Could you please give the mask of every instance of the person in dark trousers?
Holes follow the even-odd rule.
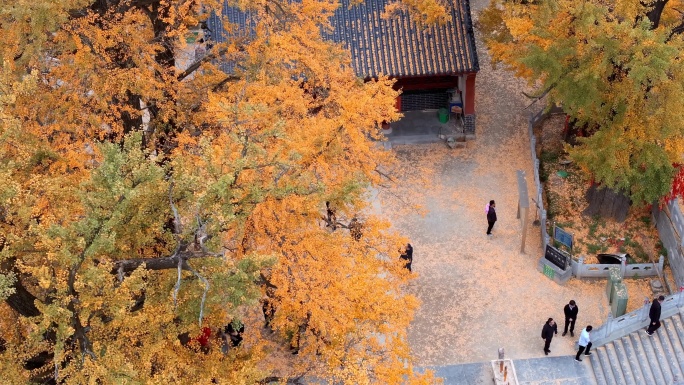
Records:
[[[331,206],[330,202],[326,201],[326,216],[324,219],[326,222],[326,226],[331,227],[333,231],[336,230],[337,226],[336,215],[336,210]]]
[[[224,332],[230,340],[230,344],[234,347],[238,347],[241,343],[243,339],[242,335],[243,335],[245,328],[243,322],[235,321],[230,323],[224,328]]]
[[[545,341],[544,352],[547,356],[551,352],[549,348],[550,348],[550,344],[554,335],[557,334],[557,326],[553,318],[549,318],[543,327],[542,331],[541,336]]]
[[[491,231],[497,219],[495,208],[495,201],[491,199],[487,210],[487,218],[488,224],[487,233],[485,233],[489,236],[492,236]]]
[[[661,326],[660,320],[661,312],[661,303],[666,299],[662,295],[655,299],[650,308],[649,314],[650,322],[649,326],[646,332],[647,335],[650,336]]]
[[[574,328],[578,312],[578,308],[574,300],[570,300],[568,304],[564,306],[565,324],[564,331],[561,336],[565,336],[569,330],[572,337],[574,337]]]
[[[262,307],[262,311],[264,316],[264,328],[271,330],[270,324],[274,318],[276,309],[275,304],[275,289],[272,287],[267,287],[265,295],[261,300]]]
[[[583,361],[579,358],[583,352],[586,357],[592,354],[590,351],[592,345],[591,340],[590,333],[593,329],[592,325],[588,325],[585,329],[582,330],[580,335],[579,342],[579,349],[576,355],[575,360],[579,362]]]
[[[400,256],[401,259],[405,261],[405,263],[404,267],[409,270],[410,273],[412,270],[413,249],[412,244],[408,243],[405,248],[403,252]]]

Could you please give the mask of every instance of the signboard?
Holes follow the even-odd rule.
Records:
[[[567,232],[563,229],[557,226],[554,226],[554,240],[564,245],[570,249],[571,250],[572,250],[573,238],[572,234],[571,234]]]
[[[569,264],[569,258],[567,255],[551,245],[546,245],[545,258],[561,269],[566,270]]]

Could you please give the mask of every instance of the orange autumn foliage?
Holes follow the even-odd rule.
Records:
[[[349,384],[434,384],[433,375],[413,373],[405,333],[418,302],[402,290],[410,278],[397,257],[405,239],[368,209],[368,189],[388,183],[377,170],[393,163],[393,155],[377,145],[381,122],[397,120],[391,79],[382,78],[366,82],[355,77],[347,51],[321,38],[320,32],[338,3],[323,0],[231,2],[253,14],[254,32],[217,45],[186,69],[181,58],[193,50],[185,41],[188,30],[208,16],[202,9],[217,9],[220,1],[109,0],[24,1],[1,5],[0,22],[5,38],[0,44],[3,67],[0,88],[0,174],[5,182],[0,190],[0,296],[5,299],[1,332],[0,368],[10,384],[34,380],[73,383],[203,383],[252,384],[308,377]],[[215,335],[231,322],[245,325],[244,341],[235,349]],[[273,312],[269,328],[264,328],[261,301],[267,301]],[[214,331],[205,347],[196,342],[205,327]],[[233,64],[231,73],[220,71],[220,62]],[[326,202],[334,212],[334,221],[326,211]]]

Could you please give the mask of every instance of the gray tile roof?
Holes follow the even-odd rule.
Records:
[[[394,15],[388,19],[382,17],[387,0],[366,0],[361,4],[349,7],[349,0],[342,0],[340,6],[331,22],[335,30],[330,36],[331,40],[344,44],[350,49],[353,65],[359,75],[366,76],[376,76],[380,74],[396,76],[447,75],[468,72],[475,72],[479,70],[470,11],[469,0],[447,0],[452,20],[443,26],[431,25],[424,29],[412,22],[406,14]]]
[[[479,70],[470,10],[469,0],[445,0],[451,15],[451,21],[442,26],[434,25],[423,28],[412,22],[406,14],[394,15],[388,19],[383,17],[384,9],[389,0],[366,0],[358,5],[350,6],[350,0],[340,0],[341,4],[331,19],[334,32],[323,35],[328,39],[345,45],[351,52],[352,64],[359,76],[366,77],[374,77],[382,74],[396,77],[438,75],[452,75],[469,72],[475,72]],[[249,15],[224,4],[222,12],[232,22],[249,29],[253,24]],[[208,27],[214,34],[213,38],[217,41],[225,41],[226,36],[212,31],[223,31],[220,18],[213,14],[208,21]]]

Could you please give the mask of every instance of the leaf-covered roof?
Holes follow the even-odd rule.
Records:
[[[404,12],[393,14],[389,17],[383,17],[388,0],[366,0],[360,4],[350,6],[350,0],[341,0],[340,6],[330,21],[334,31],[323,34],[329,39],[342,44],[351,51],[352,64],[359,76],[366,77],[375,77],[382,74],[396,77],[438,75],[452,75],[470,72],[477,72],[479,68],[471,17],[469,0],[447,0],[446,5],[452,19],[443,25],[420,26]],[[232,23],[248,29],[252,23],[249,15],[224,3],[222,13]],[[208,22],[208,26],[211,31],[223,31],[221,18],[213,13]],[[214,33],[213,39],[220,43],[228,38],[225,33],[221,34]]]

